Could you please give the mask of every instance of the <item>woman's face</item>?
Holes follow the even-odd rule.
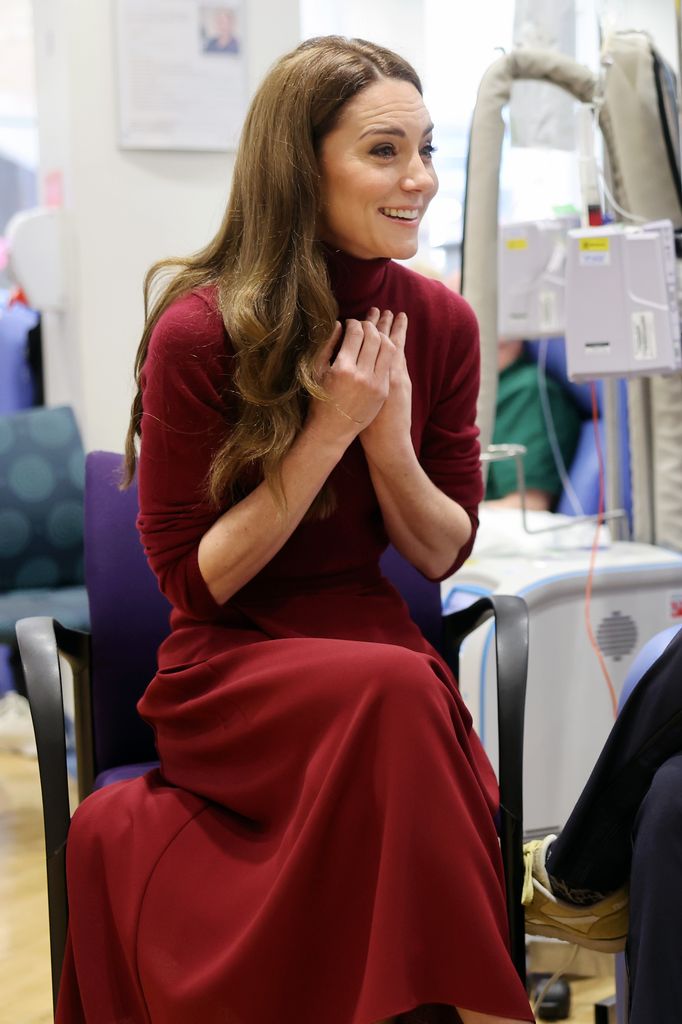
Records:
[[[364,89],[345,105],[335,128],[323,139],[320,158],[321,182],[321,203],[317,231],[322,240],[359,258],[387,257],[406,260],[417,252],[419,224],[438,187],[438,180],[432,164],[432,125],[420,93],[411,83],[394,79],[382,79]]]

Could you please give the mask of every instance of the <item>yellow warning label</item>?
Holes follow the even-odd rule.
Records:
[[[528,243],[527,239],[523,238],[513,238],[506,241],[506,245],[507,249],[512,250],[524,250],[528,248]]]
[[[579,241],[579,245],[580,251],[587,252],[609,252],[609,237],[595,237],[593,238],[581,238]]]

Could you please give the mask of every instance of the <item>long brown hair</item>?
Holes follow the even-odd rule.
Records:
[[[422,93],[421,81],[409,63],[391,51],[359,39],[328,36],[308,40],[275,63],[255,95],[245,121],[236,157],[229,201],[219,232],[205,248],[190,256],[159,261],[150,268],[144,281],[145,325],[135,362],[135,380],[137,385],[125,447],[126,485],[133,479],[136,461],[135,437],[140,434],[142,415],[141,375],[154,325],[168,306],[180,296],[199,286],[217,285],[221,313],[236,356],[235,387],[238,417],[213,459],[207,484],[209,495],[216,505],[232,495],[244,471],[255,466],[281,502],[281,462],[301,428],[311,396],[325,398],[315,374],[315,357],[333,329],[338,312],[316,228],[320,197],[319,156],[322,140],[334,127],[346,102],[381,77],[408,80]],[[323,516],[333,506],[333,499],[325,487],[310,511]]]

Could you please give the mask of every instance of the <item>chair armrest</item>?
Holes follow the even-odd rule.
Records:
[[[45,831],[53,997],[55,1007],[64,953],[68,916],[66,885],[66,842],[70,819],[70,812],[60,653],[68,658],[74,670],[74,681],[89,672],[89,634],[67,629],[50,617],[33,617],[17,621],[16,633],[33,723],[38,757]]]
[[[479,599],[467,608],[443,617],[446,657],[456,677],[459,669],[459,648],[464,638],[491,616],[495,617],[498,714],[500,816],[500,837],[505,873],[505,885],[512,957],[520,977],[525,981],[525,931],[521,895],[523,883],[523,737],[528,658],[528,611],[525,601],[517,596],[493,594]]]

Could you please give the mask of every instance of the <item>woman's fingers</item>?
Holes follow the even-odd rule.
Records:
[[[322,347],[316,358],[315,365],[318,380],[322,377],[328,369],[335,347],[338,343],[341,336],[342,326],[340,322],[336,321],[333,332]]]
[[[363,337],[362,346],[357,359],[357,367],[360,372],[366,375],[373,373],[381,344],[381,337],[375,325],[369,321],[364,321],[362,325],[363,329]]]
[[[391,335],[391,331],[394,321],[394,315],[391,310],[384,310],[379,317],[376,324],[377,328],[380,332],[389,336]]]
[[[345,331],[342,344],[339,352],[339,356],[354,364],[357,363],[364,343],[364,332],[363,325],[359,320],[349,319],[346,323]]]
[[[402,311],[393,319],[392,328],[389,333],[392,341],[395,345],[399,356],[404,352],[408,322],[407,315]]]
[[[354,368],[366,377],[387,373],[392,358],[396,351],[396,346],[389,335],[389,331],[393,322],[393,314],[389,311],[380,312],[377,308],[371,308],[368,312],[368,319],[364,321],[350,320],[346,321],[346,328],[343,342],[339,351],[338,369],[350,370]]]
[[[374,369],[375,375],[379,378],[389,375],[390,371],[396,352],[396,347],[388,335],[382,333],[380,336],[380,347],[378,351]]]

